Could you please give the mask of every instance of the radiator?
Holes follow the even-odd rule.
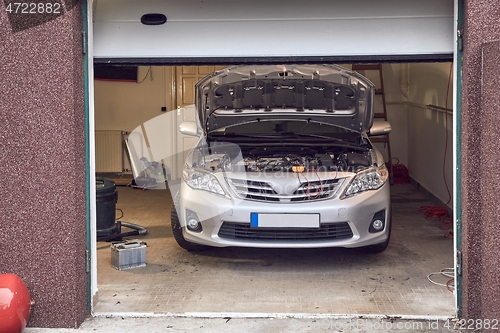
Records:
[[[97,130],[95,133],[95,162],[96,172],[124,172],[124,149],[123,145],[125,132],[116,130]]]

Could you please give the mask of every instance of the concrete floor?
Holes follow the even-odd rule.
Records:
[[[339,333],[385,333],[389,332],[408,333],[423,333],[427,332],[456,333],[461,324],[454,319],[428,319],[412,320],[396,318],[380,318],[376,319],[362,318],[232,318],[194,318],[172,317],[150,317],[146,318],[118,317],[108,318],[100,317],[88,318],[78,329],[68,329],[26,328],[23,333],[93,333],[98,332],[113,333],[140,332],[155,333],[176,332],[225,333],[245,332],[264,333],[274,332],[279,333],[291,332],[310,333],[326,332]]]
[[[282,316],[303,317],[342,315],[429,317],[452,317],[455,313],[454,296],[447,288],[432,283],[426,278],[429,274],[453,266],[453,239],[445,237],[437,222],[427,220],[418,210],[421,206],[434,204],[410,184],[400,184],[391,186],[393,203],[393,234],[388,250],[379,254],[368,254],[360,250],[338,249],[274,249],[216,248],[198,253],[190,253],[177,246],[171,232],[169,218],[171,199],[168,190],[140,190],[120,186],[117,208],[121,208],[125,214],[122,220],[142,225],[148,229],[148,236],[137,237],[147,244],[147,266],[121,271],[110,266],[110,243],[98,242],[98,290],[93,309],[98,316],[114,315],[154,315],[232,318],[278,317]],[[432,279],[444,284],[449,278],[437,275]]]

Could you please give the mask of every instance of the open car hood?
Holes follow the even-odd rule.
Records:
[[[285,119],[311,121],[338,126],[360,133],[370,130],[373,120],[373,106],[374,86],[369,80],[357,73],[335,65],[247,65],[229,67],[212,73],[196,84],[196,107],[203,130],[206,134],[222,128],[238,124],[275,119]]]

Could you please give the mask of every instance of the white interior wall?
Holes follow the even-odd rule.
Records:
[[[166,107],[170,111],[175,103],[172,99],[176,97],[172,92],[172,78],[173,72],[170,67],[149,66],[142,66],[138,68],[138,83],[134,82],[111,81],[105,80],[94,80],[95,90],[95,130],[120,130],[130,133],[149,120],[166,113],[161,111],[161,107]],[[124,158],[125,168],[130,173],[132,169],[128,158]],[[151,160],[151,154],[145,150],[140,157],[145,157]],[[140,141],[144,139],[141,136]]]
[[[408,75],[410,84],[409,89],[408,118],[408,168],[411,177],[446,204],[450,197],[446,189],[443,173],[443,161],[445,156],[446,134],[448,135],[448,145],[446,154],[445,173],[450,193],[453,193],[453,120],[452,113],[431,106],[451,109],[453,105],[453,97],[452,82],[451,80],[447,103],[446,99],[451,63],[427,63],[425,64],[410,64]],[[452,207],[452,198],[447,206]]]
[[[169,99],[176,96],[167,92],[171,81],[170,70],[166,67],[145,66],[139,67],[138,76],[138,81],[142,83],[95,80],[95,130],[121,130],[130,132],[147,121],[162,114],[161,107],[164,106],[168,107],[173,104]]]
[[[390,134],[391,152],[393,159],[393,163],[397,162],[394,158],[404,165],[408,165],[408,128],[407,107],[406,103],[407,99],[407,93],[404,92],[405,86],[401,84],[401,76],[405,71],[407,64],[383,64],[384,86],[388,119],[392,126],[392,130]]]
[[[387,119],[391,123],[392,129],[389,137],[391,148],[391,155],[395,164],[395,157],[401,163],[407,165],[408,161],[408,139],[407,135],[408,129],[407,108],[406,97],[401,91],[400,77],[406,64],[383,64],[383,70],[384,90],[386,102]],[[379,89],[380,85],[379,75],[377,71],[372,71],[364,73]],[[383,111],[382,101],[381,96],[376,95],[375,102],[375,112],[379,113]],[[386,161],[389,160],[387,147],[382,143],[376,143],[377,148],[382,152]]]

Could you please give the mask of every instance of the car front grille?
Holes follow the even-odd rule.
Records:
[[[218,234],[219,237],[227,239],[248,240],[278,240],[293,241],[316,240],[329,240],[348,239],[353,237],[352,230],[347,222],[326,223],[321,224],[319,228],[252,228],[249,223],[223,222]]]
[[[246,199],[251,199],[259,201],[267,201],[278,202],[280,201],[280,197],[270,185],[266,182],[250,180],[237,179],[233,179],[227,178],[227,182],[233,191],[238,197]]]
[[[336,192],[341,183],[339,179],[330,179],[328,180],[316,181],[304,183],[295,191],[291,200],[292,202],[303,201],[309,201],[323,199],[333,196]]]
[[[332,179],[303,182],[293,194],[281,194],[276,192],[269,183],[261,181],[242,179],[226,178],[228,184],[232,190],[239,198],[267,202],[307,202],[331,198],[336,194],[344,179]]]

